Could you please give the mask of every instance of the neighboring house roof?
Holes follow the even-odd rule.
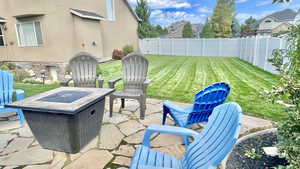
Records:
[[[280,11],[272,13],[264,18],[271,17],[278,21],[283,21],[294,20],[297,14],[297,12],[291,9],[287,9]]]
[[[131,13],[132,13],[137,21],[141,21],[141,20],[137,15],[134,10],[131,6],[129,2],[127,1],[129,0],[124,0]]]
[[[257,30],[257,33],[270,33],[271,35],[272,31],[271,29],[264,29],[262,30]]]
[[[82,18],[87,19],[97,20],[101,21],[99,20],[104,20],[104,17],[96,13],[82,10],[70,8],[70,12],[75,15]]]
[[[5,18],[1,17],[0,18],[0,22],[6,22]]]

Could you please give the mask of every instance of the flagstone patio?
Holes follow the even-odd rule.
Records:
[[[139,110],[137,102],[130,100],[126,100],[126,107],[120,110],[120,100],[114,104],[115,108],[114,116],[110,119],[108,111],[108,104],[106,104],[106,112],[104,116],[103,123],[101,130],[101,135],[93,140],[77,154],[69,154],[42,149],[35,139],[27,125],[20,126],[14,114],[7,116],[0,116],[0,169],[59,169],[63,168],[68,169],[100,169],[104,168],[117,169],[127,169],[130,164],[131,158],[135,149],[141,142],[143,138],[145,129],[152,124],[161,124],[162,112],[162,100],[148,99],[147,104],[146,116],[145,120],[139,120]],[[185,149],[182,143],[181,137],[161,134],[157,134],[153,136],[151,144],[157,151],[164,152],[175,156],[179,158],[184,154]],[[241,134],[245,134],[251,131],[268,128],[273,124],[269,121],[245,115],[243,118]],[[201,131],[202,125],[194,125],[191,129]],[[166,122],[170,125],[174,125],[173,121],[170,119]],[[182,105],[183,103],[177,103]]]

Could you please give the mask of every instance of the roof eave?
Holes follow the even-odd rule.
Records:
[[[132,14],[133,14],[135,18],[138,22],[142,21],[137,15],[127,0],[124,0],[126,4],[130,10]]]
[[[105,20],[105,18],[92,16],[83,15],[80,13],[74,10],[70,9],[70,12],[75,15],[85,19],[88,19],[101,21]]]

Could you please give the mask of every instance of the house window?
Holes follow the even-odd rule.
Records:
[[[6,46],[5,45],[4,38],[3,25],[0,25],[0,47]]]
[[[107,19],[111,21],[115,21],[115,7],[114,0],[106,0],[107,8]]]
[[[17,34],[19,47],[20,46],[24,47],[29,46],[41,46],[43,43],[42,34],[41,30],[40,21],[34,21],[32,22],[24,22],[16,24]]]
[[[271,20],[266,20],[265,23],[271,23]]]

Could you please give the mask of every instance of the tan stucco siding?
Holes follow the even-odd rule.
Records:
[[[114,49],[122,49],[126,44],[133,45],[136,51],[138,48],[138,36],[137,31],[138,23],[136,19],[133,14],[132,14],[123,0],[115,0],[116,16],[116,20],[114,21],[103,21],[101,24],[102,29],[103,45],[104,49],[103,50],[104,56],[107,57],[111,56]],[[106,5],[102,5],[102,11],[105,11],[105,17],[106,15]]]

